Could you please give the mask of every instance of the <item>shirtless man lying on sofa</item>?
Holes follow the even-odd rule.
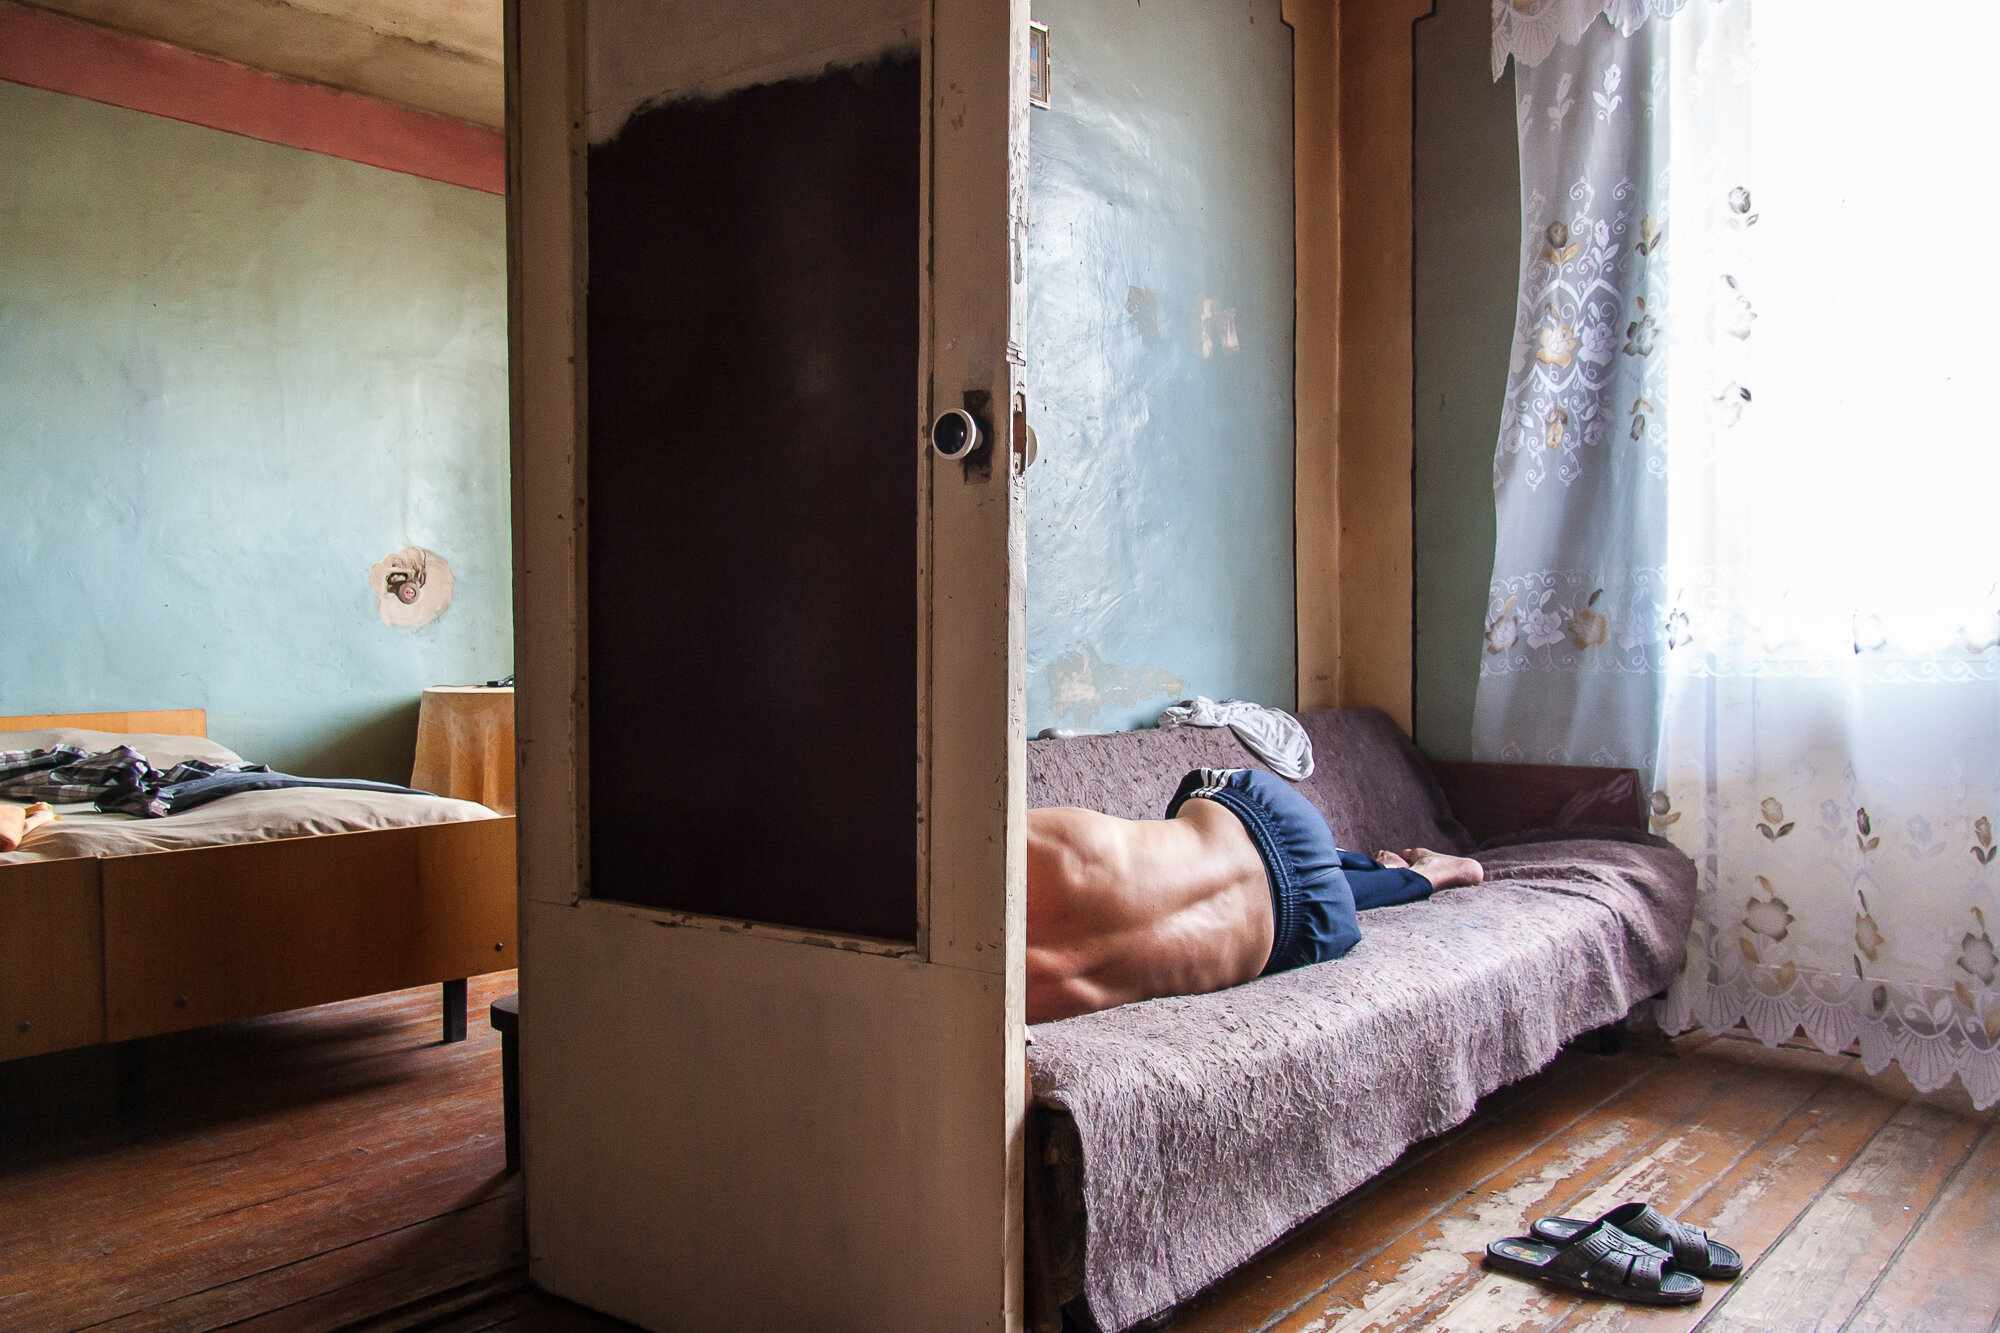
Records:
[[[1267,772],[1249,769],[1200,769],[1186,775],[1163,820],[1131,821],[1076,808],[1031,810],[1027,828],[1027,1020],[1032,1023],[1076,1015],[1143,999],[1215,991],[1268,974],[1341,957],[1360,939],[1356,910],[1417,901],[1440,889],[1481,883],[1480,863],[1419,848],[1367,857],[1338,847],[1323,815],[1295,789]]]

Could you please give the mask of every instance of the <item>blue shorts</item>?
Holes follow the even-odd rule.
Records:
[[[1411,870],[1383,867],[1371,857],[1340,849],[1324,816],[1292,786],[1268,772],[1251,769],[1198,769],[1185,776],[1165,815],[1172,819],[1188,799],[1207,799],[1225,807],[1242,822],[1266,867],[1274,911],[1274,939],[1265,975],[1342,957],[1360,940],[1356,910],[1416,901],[1431,895],[1431,882]]]

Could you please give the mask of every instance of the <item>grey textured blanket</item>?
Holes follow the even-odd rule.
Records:
[[[1487,885],[1442,893],[1427,902],[1362,914],[1363,942],[1345,958],[1208,995],[1157,1000],[1034,1027],[1029,1054],[1037,1102],[1064,1108],[1074,1120],[1082,1156],[1081,1192],[1087,1218],[1083,1289],[1102,1328],[1121,1329],[1185,1299],[1388,1165],[1409,1144],[1463,1121],[1481,1095],[1544,1066],[1567,1039],[1622,1017],[1634,1003],[1662,988],[1680,965],[1692,908],[1695,867],[1676,851],[1640,843],[1572,841],[1510,847],[1486,854]],[[1172,769],[1191,741],[1105,737],[1114,753],[1070,764],[1073,754],[1042,756],[1030,804],[1087,803],[1070,793],[1102,779],[1114,787],[1128,752],[1134,780],[1150,749],[1166,745]],[[1373,836],[1352,842],[1368,851],[1395,831],[1449,833],[1416,777],[1381,774],[1376,779],[1408,784],[1385,803],[1372,790],[1340,793],[1341,814]],[[1379,731],[1366,717],[1335,713],[1306,719],[1318,733],[1334,720]],[[1155,784],[1170,790],[1178,771],[1145,776],[1147,801]],[[1316,733],[1322,773],[1342,762]]]

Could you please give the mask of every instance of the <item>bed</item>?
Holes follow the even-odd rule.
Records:
[[[472,803],[437,797],[300,789],[240,794],[162,819],[135,820],[74,810],[30,833],[15,852],[0,853],[0,1062],[106,1042],[120,1043],[120,1097],[129,1110],[137,1098],[143,1038],[430,983],[442,986],[444,1041],[465,1035],[465,978],[517,966],[515,820]],[[203,710],[0,717],[0,750],[79,742],[92,749],[128,742],[158,767],[182,758],[233,759],[235,755],[207,740]]]

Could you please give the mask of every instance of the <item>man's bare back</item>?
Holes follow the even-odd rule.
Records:
[[[1076,808],[1029,811],[1027,834],[1027,1010],[1030,1023],[1064,1017],[1162,995],[1199,993],[1231,986],[1256,977],[1266,964],[1273,942],[1273,908],[1264,866],[1250,838],[1234,814],[1211,801],[1189,801],[1173,820],[1131,821]]]
[[[1240,817],[1212,799],[1189,799],[1171,819],[1133,821],[1075,808],[1030,810],[1027,829],[1027,1019],[1038,1023],[1159,996],[1203,993],[1240,984],[1261,975],[1271,958],[1276,920],[1271,881],[1263,858]],[[1382,866],[1413,870],[1437,889],[1481,882],[1478,862],[1414,848],[1375,857]]]

